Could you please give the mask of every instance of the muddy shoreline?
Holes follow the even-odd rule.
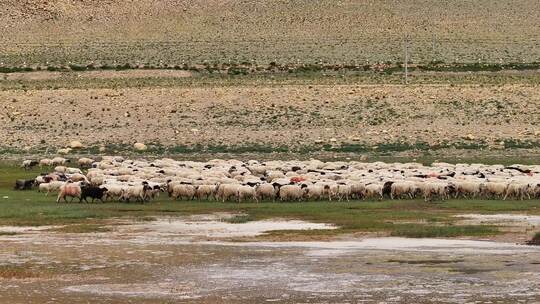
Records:
[[[0,236],[3,245],[0,249],[0,303],[42,303],[47,300],[65,303],[85,303],[91,300],[103,303],[135,302],[140,303],[242,303],[265,302],[290,303],[377,303],[383,300],[389,303],[462,303],[474,301],[498,303],[521,302],[534,302],[540,300],[537,284],[540,280],[540,247],[488,241],[431,239],[373,238],[339,240],[320,242],[238,242],[222,241],[223,237],[244,235],[251,236],[254,230],[246,227],[261,227],[260,223],[244,224],[225,224],[212,215],[187,218],[169,218],[147,223],[125,222],[109,233],[69,234],[40,229],[9,236]],[[262,229],[282,228],[292,223],[298,228],[322,228],[303,222],[282,222],[278,220]]]

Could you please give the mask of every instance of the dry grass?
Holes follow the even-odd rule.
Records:
[[[25,264],[11,264],[7,265],[0,265],[0,279],[22,279],[37,278],[41,278],[46,277],[50,275],[46,270],[35,270],[31,265]]]

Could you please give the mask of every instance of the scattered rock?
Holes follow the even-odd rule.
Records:
[[[139,151],[143,151],[147,150],[147,146],[145,144],[138,142],[133,145],[133,146],[135,149]]]
[[[474,135],[472,134],[468,134],[463,137],[463,138],[467,140],[474,140],[476,139]]]
[[[72,149],[70,148],[65,148],[57,150],[57,153],[60,154],[68,154],[70,153]]]
[[[82,143],[80,141],[76,140],[72,141],[71,140],[69,147],[72,149],[80,149],[84,147]]]

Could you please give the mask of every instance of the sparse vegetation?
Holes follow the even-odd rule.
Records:
[[[483,225],[466,225],[462,226],[442,225],[438,226],[428,225],[408,225],[394,229],[391,233],[392,236],[408,237],[413,238],[440,238],[462,236],[483,236],[494,235],[500,232],[496,228]]]
[[[237,216],[232,216],[234,217],[224,219],[225,222],[235,224],[248,223],[246,222],[254,221],[255,219],[255,218],[249,215],[235,215]]]

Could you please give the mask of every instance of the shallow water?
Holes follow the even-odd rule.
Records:
[[[22,268],[30,272],[20,278],[0,278],[0,303],[170,303],[260,303],[265,302],[288,303],[450,303],[532,303],[540,301],[540,248],[520,245],[484,241],[392,238],[351,239],[332,242],[228,242],[221,239],[226,231],[237,234],[239,224],[229,224],[209,219],[200,219],[209,230],[204,230],[204,239],[192,231],[192,223],[198,219],[186,218],[117,226],[111,233],[71,234],[43,231],[0,237],[0,265],[9,265]],[[282,228],[277,220],[272,227]]]

